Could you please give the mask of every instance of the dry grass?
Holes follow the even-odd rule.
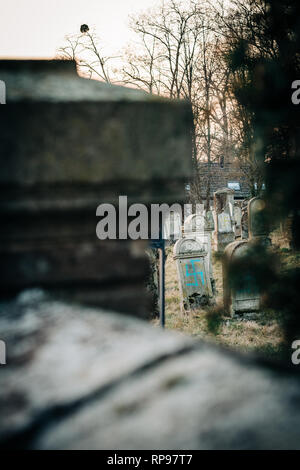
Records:
[[[213,334],[210,322],[210,315],[207,309],[198,310],[188,313],[181,313],[180,304],[180,295],[177,276],[176,267],[172,254],[172,250],[168,247],[167,251],[166,272],[166,328],[170,329],[174,329],[198,338],[204,338],[210,341],[220,343],[228,347],[245,351],[255,351],[274,359],[281,359],[284,348],[283,338],[276,312],[268,311],[261,312],[256,320],[245,320],[229,318],[222,314],[222,268],[221,261],[216,258],[213,261],[213,267],[214,277],[216,281],[217,295],[216,301],[219,306],[219,314],[218,321]],[[300,254],[296,254],[286,250],[281,250],[281,255],[284,267],[290,267],[299,266]]]

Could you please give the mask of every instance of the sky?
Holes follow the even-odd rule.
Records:
[[[84,23],[96,28],[97,33],[104,42],[106,51],[114,53],[126,45],[133,36],[128,27],[128,15],[149,8],[156,3],[152,0],[0,0],[0,58],[54,58],[58,48],[64,44],[64,37],[69,34],[73,34],[79,32],[80,25]]]

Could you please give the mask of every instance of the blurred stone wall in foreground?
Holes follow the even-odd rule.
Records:
[[[163,331],[137,319],[111,312],[52,301],[41,291],[26,291],[13,302],[0,304],[0,330],[7,343],[7,364],[0,369],[0,448],[61,449],[299,449],[300,394],[300,380],[293,372],[258,362],[253,359],[193,340],[183,335]]]
[[[42,287],[61,297],[95,305],[99,305],[143,317],[151,315],[152,306],[144,284],[149,270],[149,261],[145,253],[146,241],[116,240],[98,241],[95,227],[100,219],[95,215],[98,204],[113,203],[118,214],[119,196],[128,196],[128,205],[135,203],[180,203],[184,197],[184,185],[191,175],[191,149],[192,115],[190,105],[185,102],[162,99],[137,90],[115,86],[78,77],[74,63],[61,61],[0,61],[0,76],[6,85],[8,103],[0,108],[0,213],[1,221],[0,244],[0,296],[5,297],[15,294],[25,288]]]

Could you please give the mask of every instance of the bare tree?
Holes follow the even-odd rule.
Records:
[[[124,83],[146,86],[149,92],[155,92],[171,98],[186,98],[192,101],[193,94],[194,72],[199,53],[198,40],[203,25],[203,21],[197,2],[193,0],[188,4],[172,0],[168,3],[164,3],[157,9],[148,11],[131,19],[131,28],[136,32],[140,39],[139,52],[128,52],[126,59],[126,63],[122,71]]]
[[[228,63],[230,72],[228,84],[233,104],[230,114],[234,145],[234,156],[246,178],[250,191],[254,196],[261,191],[263,185],[265,164],[258,156],[255,146],[253,114],[242,96],[247,88],[251,80],[251,74],[255,74],[259,82],[259,68],[254,69],[252,64],[257,63],[257,60],[266,59],[271,60],[276,59],[278,52],[278,46],[272,34],[272,26],[269,21],[268,4],[265,0],[233,0],[229,3],[220,0],[212,5],[215,16],[215,26],[223,40],[224,48],[223,56]],[[236,67],[239,57],[246,53],[247,59],[247,67]]]
[[[194,179],[191,186],[194,198],[197,202],[204,197],[209,205],[210,185],[210,163],[216,159],[222,138],[226,141],[226,148],[229,147],[229,129],[226,105],[227,83],[223,86],[224,79],[228,81],[228,68],[221,58],[219,45],[220,40],[211,25],[213,20],[207,7],[207,1],[200,4],[196,1],[183,2],[175,0],[163,3],[156,9],[148,11],[131,19],[131,26],[140,39],[139,51],[134,53],[130,50],[126,53],[125,65],[122,70],[123,83],[142,88],[151,93],[155,93],[171,98],[183,98],[189,100],[192,104],[194,116],[195,139],[193,143]],[[208,170],[205,176],[200,175],[198,161],[208,161]]]
[[[212,163],[221,161],[228,162],[234,157],[251,180],[251,184],[260,181],[253,155],[251,118],[236,100],[235,94],[237,85],[244,77],[235,73],[228,64],[228,54],[237,40],[247,34],[250,38],[253,51],[276,50],[275,44],[266,44],[263,34],[260,43],[256,26],[251,15],[251,4],[258,5],[264,0],[234,0],[230,3],[220,0],[212,6],[208,0],[185,0],[168,0],[153,8],[131,18],[131,27],[139,41],[128,47],[124,54],[123,65],[113,74],[110,65],[111,57],[105,57],[101,44],[94,31],[91,33],[87,25],[82,25],[80,34],[67,37],[65,46],[60,49],[62,56],[75,59],[81,71],[90,78],[97,78],[109,83],[116,82],[143,89],[150,93],[161,95],[173,99],[186,99],[192,104],[194,119],[193,154],[194,178],[191,182],[191,197],[193,203],[205,199],[208,208],[210,199],[211,189]],[[205,170],[202,174],[200,162],[206,162]],[[248,164],[252,169],[250,173],[246,168]],[[252,35],[251,28],[256,28]]]
[[[108,62],[114,58],[103,54],[99,39],[93,29],[91,32],[87,25],[82,25],[80,29],[80,33],[67,36],[65,37],[66,44],[58,49],[58,57],[65,59],[75,60],[81,73],[89,78],[95,78],[108,83],[111,83],[110,71]]]

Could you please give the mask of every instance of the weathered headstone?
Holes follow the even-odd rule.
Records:
[[[185,219],[184,224],[184,234],[189,237],[189,234],[193,234],[197,233],[198,234],[202,234],[204,233],[205,223],[205,219],[204,214],[191,214]]]
[[[247,240],[248,238],[248,206],[243,206],[242,208],[241,227],[241,239],[243,240]]]
[[[216,250],[222,252],[229,243],[233,242],[235,238],[234,229],[234,215],[233,211],[234,201],[234,191],[226,188],[218,191],[214,193],[214,206],[216,215],[215,244]]]
[[[164,222],[164,239],[169,241],[170,242],[175,241],[181,238],[182,222],[180,214],[176,212],[171,211],[165,219]]]
[[[223,262],[223,296],[225,309],[228,313],[235,314],[242,314],[259,311],[260,307],[260,292],[251,272],[247,268],[247,260],[244,265],[244,269],[239,269],[238,276],[234,280],[230,274],[234,265],[244,260],[246,260],[249,255],[249,250],[253,249],[252,244],[244,240],[240,241],[236,241],[228,245],[225,250],[225,256]]]
[[[209,303],[213,295],[209,273],[207,267],[207,252],[204,248],[203,244],[199,243],[196,238],[182,238],[176,242],[173,252],[174,258],[176,261],[178,277],[181,295],[182,304],[183,310],[188,310],[200,307]]]
[[[148,292],[149,292],[153,302],[152,312],[152,317],[154,318],[159,316],[159,294],[158,296],[159,288],[159,278],[158,255],[158,250],[151,247],[146,248],[146,253],[149,259],[149,273],[148,277],[146,281],[146,288]]]
[[[204,232],[205,238],[207,241],[207,246],[209,265],[209,271],[212,288],[214,295],[215,293],[215,281],[213,276],[212,257],[212,234],[215,228],[214,220],[213,215],[213,211],[208,209],[205,213],[205,221]]]
[[[242,226],[242,210],[239,204],[237,203],[235,203],[234,208],[234,213],[235,231],[235,238],[241,238]]]
[[[188,217],[185,221],[184,226],[184,234],[183,234],[185,238],[195,238],[205,250],[207,254],[205,259],[207,267],[207,271],[210,277],[211,285],[214,286],[213,272],[212,265],[212,255],[211,238],[211,234],[214,229],[214,223],[213,216],[211,211],[206,211],[201,214],[193,214]]]
[[[99,240],[96,235],[96,227],[99,220],[96,216],[96,208],[103,202],[113,204],[118,214],[119,195],[127,195],[129,203],[168,203],[181,202],[185,199],[184,182],[190,179],[192,169],[191,158],[182,158],[183,154],[191,157],[191,135],[192,115],[190,106],[184,102],[159,99],[144,92],[81,78],[76,74],[76,63],[67,61],[22,61],[0,61],[0,79],[6,83],[6,106],[0,108],[0,195],[1,230],[0,235],[0,296],[13,296],[23,289],[39,287],[64,298],[148,317],[152,308],[144,285],[150,267],[145,251],[147,240]]]
[[[266,206],[265,200],[259,197],[254,197],[249,201],[248,206],[248,218],[249,240],[260,240],[268,244],[272,243],[271,242],[269,236],[269,227],[266,219],[265,210],[265,204]]]
[[[213,211],[211,210],[207,210],[205,213],[205,231],[210,232],[214,231],[215,227],[215,225],[213,215]]]

